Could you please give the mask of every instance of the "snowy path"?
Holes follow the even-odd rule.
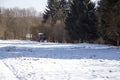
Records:
[[[16,75],[19,80],[57,80],[55,79],[60,80],[119,80],[120,78],[120,61],[101,60],[96,60],[88,59],[90,60],[85,59],[79,60],[66,60],[52,59],[48,59],[30,58],[17,58],[15,59],[8,59],[4,60],[4,61],[12,72]]]
[[[10,71],[8,67],[0,60],[0,80],[18,80],[15,75],[14,75],[12,71]]]

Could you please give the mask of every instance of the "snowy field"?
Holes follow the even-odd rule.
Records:
[[[0,80],[120,80],[120,48],[118,47],[107,45],[90,44],[86,43],[78,44],[72,44],[48,43],[41,43],[30,41],[10,40],[5,40],[7,41],[0,40]]]

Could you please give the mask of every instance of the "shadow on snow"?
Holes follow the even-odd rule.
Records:
[[[45,58],[60,59],[101,59],[116,60],[120,60],[120,48],[113,48],[97,49],[84,48],[82,47],[83,48],[78,47],[68,48],[41,48],[37,47],[39,48],[21,47],[11,46],[7,46],[5,47],[1,47],[0,50],[0,59],[13,58],[25,57],[40,58]]]

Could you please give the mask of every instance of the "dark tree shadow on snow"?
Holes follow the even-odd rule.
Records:
[[[6,47],[1,47],[0,50],[0,59],[13,58],[25,57],[40,58],[45,58],[60,59],[100,59],[115,60],[120,60],[120,48],[112,48],[98,49],[82,48],[34,48],[18,47],[12,46],[8,46]]]

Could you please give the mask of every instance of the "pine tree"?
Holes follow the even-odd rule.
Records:
[[[66,30],[67,30],[71,40],[73,41],[77,41],[81,40],[81,42],[88,40],[94,40],[98,37],[97,32],[97,19],[95,15],[95,5],[91,2],[89,1],[91,0],[73,0],[73,3],[72,3],[70,12],[67,17],[66,20],[65,25],[66,23]]]
[[[45,22],[49,19],[51,19],[51,24],[54,25],[55,24],[57,20],[63,20],[64,22],[65,17],[66,19],[68,4],[67,6],[67,1],[65,0],[48,0],[48,5],[46,11],[45,11],[43,16],[44,20],[43,22]]]
[[[111,7],[110,9],[111,6],[109,4],[109,0],[101,0],[99,3],[100,8],[99,6],[98,9],[99,13],[98,11],[99,15],[99,18],[100,22],[99,20],[100,25],[99,23],[100,29],[101,36],[104,37],[102,38],[106,40],[107,38],[107,28],[109,27],[110,13],[109,15],[110,11]]]
[[[46,22],[51,16],[53,19],[54,14],[54,10],[55,0],[48,0],[48,5],[43,15],[43,17],[44,21],[42,22]]]
[[[120,9],[119,11],[120,7],[120,1],[118,0],[102,0],[100,1],[99,14],[100,16],[99,17],[100,29],[101,35],[106,42],[108,43],[108,42],[113,44],[120,45],[120,14],[119,16],[120,12]]]
[[[60,6],[61,12],[60,19],[64,21],[67,15],[68,11],[69,10],[67,10],[69,6],[68,5],[67,1],[65,0],[60,0]]]
[[[65,0],[48,0],[48,4],[46,10],[47,11],[45,11],[43,16],[44,20],[43,22],[46,23],[46,21],[48,25],[49,23],[50,30],[51,34],[50,32],[49,40],[54,41],[52,42],[57,41],[58,41],[62,42],[63,41],[60,41],[60,39],[58,40],[58,37],[61,37],[62,40],[66,41],[65,40],[66,38],[65,37],[66,35],[64,27],[65,26],[64,23],[67,13],[67,7],[68,9],[67,1]],[[61,25],[61,27],[60,28],[56,27],[58,26]],[[60,32],[62,33],[59,33]]]
[[[116,0],[116,2],[114,6],[113,7],[112,12],[112,16],[111,27],[115,29],[112,29],[112,33],[113,31],[114,33],[115,38],[114,38],[116,42],[116,45],[119,46],[120,44],[120,0]]]
[[[88,25],[86,30],[85,30],[87,33],[86,38],[87,36],[86,40],[95,40],[99,37],[98,34],[98,23],[96,15],[95,4],[96,3],[89,2],[89,4],[87,6],[86,21],[87,26]]]

